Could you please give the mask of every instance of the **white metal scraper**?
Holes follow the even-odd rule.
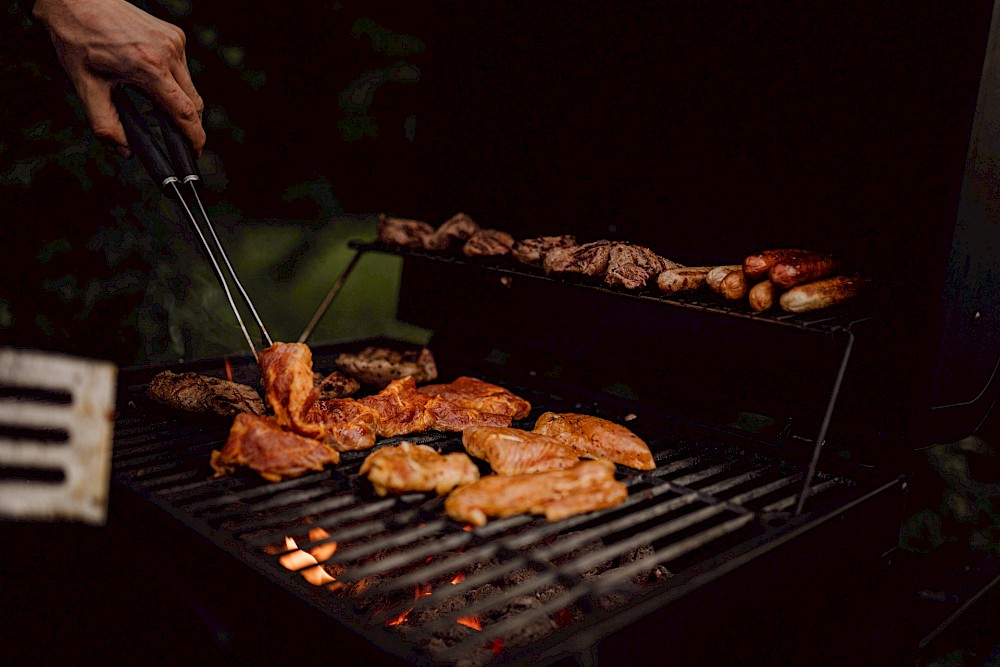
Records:
[[[113,363],[32,351],[0,348],[0,516],[40,520],[69,519],[100,525],[106,521],[111,465],[111,449],[117,368]]]

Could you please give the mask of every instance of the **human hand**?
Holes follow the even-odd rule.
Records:
[[[32,12],[48,29],[58,56],[80,97],[94,132],[100,139],[110,142],[125,156],[130,154],[126,137],[111,97],[112,88],[118,83],[131,83],[146,91],[189,140],[196,154],[201,155],[206,136],[201,121],[204,104],[192,82],[185,58],[185,35],[179,28],[156,18],[123,0],[37,0]]]

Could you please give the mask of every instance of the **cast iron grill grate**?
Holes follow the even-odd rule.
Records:
[[[345,453],[339,466],[272,484],[249,472],[214,478],[209,463],[211,451],[223,445],[228,425],[170,413],[149,403],[142,378],[128,387],[116,424],[113,473],[117,482],[143,496],[288,591],[407,662],[481,664],[493,661],[543,661],[577,651],[634,619],[640,606],[665,604],[710,579],[712,572],[836,511],[862,501],[880,483],[863,475],[816,474],[810,484],[810,501],[801,517],[791,513],[803,483],[803,468],[730,433],[705,428],[610,397],[596,401],[487,377],[532,401],[532,415],[515,426],[529,427],[542,411],[583,411],[622,421],[627,408],[636,416],[625,423],[651,445],[658,467],[646,473],[618,467],[619,476],[629,487],[629,498],[618,507],[549,524],[539,517],[518,516],[492,521],[482,528],[465,527],[443,515],[443,498],[421,493],[379,499],[357,472],[368,451]],[[378,448],[407,439],[448,452],[463,451],[460,434],[430,433],[379,440]],[[335,544],[337,549],[318,566],[309,561],[289,567],[282,564],[284,556]],[[336,351],[315,349],[316,368],[323,371]],[[306,578],[320,569],[327,575],[310,583]]]

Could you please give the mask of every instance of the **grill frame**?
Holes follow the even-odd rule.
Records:
[[[157,410],[141,397],[144,385],[159,369],[123,371],[121,408],[116,431],[114,478],[117,485],[137,494],[297,599],[393,656],[409,663],[432,664],[430,656],[381,626],[372,627],[363,615],[330,604],[330,594],[279,567],[278,554],[264,554],[260,546],[294,530],[280,529],[283,508],[304,534],[306,517],[319,513],[320,506],[296,505],[326,495],[332,487],[351,490],[349,498],[334,495],[330,502],[346,510],[377,517],[382,509],[429,518],[440,511],[440,499],[427,499],[426,494],[410,494],[401,500],[366,498],[357,479],[343,478],[344,471],[355,471],[368,452],[349,453],[335,468],[274,484],[243,474],[212,480],[207,451],[222,444],[226,430],[220,423],[158,411],[168,422],[153,424]],[[660,478],[679,475],[686,485],[699,482],[688,466],[658,466],[657,470],[630,476],[629,485],[649,484],[664,497],[692,496],[685,506],[701,501],[711,514],[731,513],[731,521],[753,528],[757,532],[683,571],[649,590],[635,592],[628,608],[608,612],[597,610],[593,601],[603,593],[622,592],[609,581],[577,582],[568,602],[589,608],[585,622],[558,629],[537,644],[503,652],[502,661],[553,661],[573,655],[582,662],[597,643],[754,560],[805,535],[834,518],[877,497],[889,499],[900,486],[900,478],[831,462],[835,470],[849,476],[850,486],[838,489],[838,498],[810,506],[800,517],[788,511],[800,494],[792,492],[773,515],[782,525],[767,525],[759,515],[728,501],[713,500],[703,490],[691,489]],[[445,517],[426,529],[453,550],[471,543],[491,554],[503,552],[506,570],[516,568],[524,554],[506,544],[505,529],[529,525],[527,543],[532,545],[547,534],[561,534],[567,526],[591,523],[590,517],[579,517],[550,525],[536,518],[512,517],[467,534]],[[532,378],[535,409],[581,409],[594,413],[633,410],[639,414],[638,425],[656,410],[607,395],[598,396]],[[763,440],[659,414],[660,423],[718,436],[716,447],[731,448],[734,437],[744,451],[771,461],[785,461],[777,465],[803,472],[809,452],[787,450]],[[630,508],[643,502],[632,492],[625,508],[606,510],[600,516],[617,515],[626,524],[648,521],[655,531],[658,503],[637,512]],[[378,447],[405,439],[462,449],[454,434],[431,434],[380,440]],[[544,557],[527,555],[531,565],[555,582],[574,579],[564,566],[546,569]],[[259,527],[273,526],[267,539],[241,540],[238,536],[254,527],[254,512],[263,512]],[[316,347],[316,367],[322,371],[342,346]],[[701,439],[680,452],[711,459],[709,442]],[[244,358],[234,365],[236,379],[246,381],[254,374],[252,361]],[[250,505],[231,515],[210,510],[235,501]],[[199,371],[210,374],[222,368],[221,359],[198,362]],[[537,404],[537,394],[560,398],[562,407]],[[339,550],[330,562],[351,561],[351,549]],[[620,555],[626,551],[619,541],[603,547]],[[515,379],[486,376],[490,380],[518,387]],[[414,530],[411,526],[395,534],[401,539],[411,539]],[[650,441],[655,453],[664,458],[663,444]],[[820,475],[821,484],[836,483],[837,476]],[[431,604],[426,597],[411,605],[418,610]],[[225,528],[220,524],[227,516],[238,523]],[[629,572],[618,572],[618,581],[626,582]],[[398,611],[399,603],[384,613],[389,617]],[[599,521],[590,533],[608,528]],[[179,464],[186,469],[162,476]],[[386,569],[381,565],[372,565],[371,574]],[[439,623],[452,622],[455,612]],[[538,618],[548,608],[530,614]],[[404,572],[402,587],[410,585]],[[650,568],[640,563],[633,570]],[[738,457],[731,466],[744,464]],[[166,443],[157,439],[165,433]]]

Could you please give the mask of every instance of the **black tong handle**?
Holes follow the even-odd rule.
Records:
[[[152,178],[164,187],[173,182],[186,182],[201,179],[191,146],[187,139],[167,117],[153,105],[154,112],[167,151],[166,155],[152,132],[148,121],[140,112],[135,100],[143,100],[149,104],[148,98],[135,88],[131,87],[118,87],[113,91],[112,96],[130,146]]]

